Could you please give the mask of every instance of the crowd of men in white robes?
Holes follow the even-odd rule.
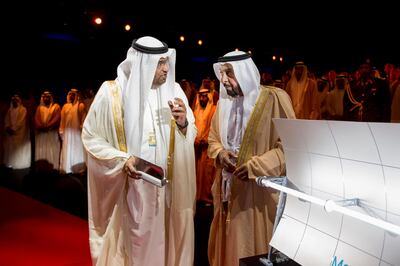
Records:
[[[82,100],[80,93],[77,89],[73,88],[68,93],[65,104],[61,106],[55,102],[52,93],[48,91],[44,91],[40,98],[40,103],[31,110],[24,105],[20,95],[15,94],[11,97],[11,101],[9,107],[4,109],[3,120],[1,125],[4,129],[1,135],[1,162],[3,166],[13,169],[23,169],[33,167],[38,171],[50,171],[54,170],[58,171],[62,174],[78,174],[86,171],[85,155],[81,138],[82,125],[93,98],[93,94],[90,95],[91,99]]]

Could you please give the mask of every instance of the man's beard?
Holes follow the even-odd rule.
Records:
[[[165,83],[167,78],[166,76],[164,77],[160,77],[156,79],[153,80],[153,82],[152,86],[155,88],[159,87]]]
[[[235,97],[239,95],[239,94],[232,89],[228,90],[227,88],[226,90],[228,95],[232,97]]]
[[[202,108],[206,108],[208,102],[204,102],[200,101],[200,105]]]

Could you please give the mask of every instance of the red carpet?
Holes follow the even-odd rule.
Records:
[[[49,265],[54,266],[61,265],[76,266],[91,265],[90,253],[88,243],[88,226],[86,221],[62,211],[17,193],[0,187],[0,266],[13,266],[26,265],[33,266],[37,265],[44,266]]]

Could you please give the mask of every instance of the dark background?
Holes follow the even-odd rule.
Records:
[[[110,1],[89,0],[75,1],[55,1],[29,1],[15,2],[7,7],[3,6],[2,38],[3,78],[5,87],[12,90],[37,89],[65,89],[75,86],[82,89],[90,87],[96,90],[104,80],[116,78],[116,67],[124,58],[133,39],[146,35],[151,35],[160,39],[177,50],[177,80],[185,78],[193,80],[198,84],[202,78],[209,76],[213,78],[212,65],[218,57],[237,48],[245,51],[252,50],[254,60],[260,69],[270,71],[276,79],[296,61],[303,60],[319,75],[330,69],[338,71],[354,71],[366,58],[370,58],[375,66],[381,69],[384,63],[390,62],[398,64],[400,60],[399,46],[397,41],[400,25],[394,4],[381,2],[365,3],[328,2],[325,7],[317,3],[296,2],[244,1],[236,3],[232,1],[189,1],[179,7],[171,2],[129,1],[118,0]],[[92,20],[97,14],[103,18],[103,24],[97,27]],[[271,61],[272,55],[283,56],[283,63]],[[133,26],[130,32],[124,32],[124,23],[129,23]],[[185,35],[186,40],[183,44],[179,42],[179,35]],[[199,47],[196,41],[201,38],[205,43]]]

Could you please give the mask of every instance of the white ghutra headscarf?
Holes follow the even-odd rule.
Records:
[[[152,37],[146,36],[133,41],[132,46],[128,51],[126,59],[118,66],[117,73],[117,81],[121,87],[124,115],[124,123],[128,152],[129,154],[141,157],[141,145],[143,137],[143,120],[146,102],[153,83],[154,76],[157,68],[158,63],[161,57],[168,58],[169,70],[167,76],[166,82],[156,89],[161,100],[162,110],[166,110],[162,113],[163,121],[160,121],[162,135],[164,139],[164,143],[168,143],[170,134],[169,129],[171,114],[169,110],[168,101],[174,99],[175,73],[175,49],[168,48],[166,44]]]
[[[226,54],[218,59],[218,62],[213,65],[215,74],[220,82],[220,98],[218,103],[219,107],[220,135],[222,143],[225,149],[229,149],[227,138],[228,132],[228,123],[232,105],[233,98],[227,94],[227,92],[221,81],[221,75],[220,70],[222,65],[228,63],[232,65],[234,72],[236,78],[244,95],[243,106],[243,127],[245,128],[255,105],[260,89],[260,75],[256,66],[250,56],[251,55],[241,51],[234,51]]]
[[[216,75],[220,82],[220,98],[218,102],[219,108],[219,120],[221,141],[225,149],[238,153],[240,148],[244,132],[260,91],[260,74],[249,54],[239,51],[235,51],[226,54],[218,59],[218,63],[214,63],[214,70]],[[227,63],[231,64],[233,68],[234,74],[241,89],[243,94],[243,98],[234,98],[229,96],[226,89],[221,81],[221,75],[220,70],[222,65]],[[223,201],[228,201],[231,195],[232,179],[232,174],[223,169],[222,174],[222,197]],[[243,108],[240,107],[242,104]]]

